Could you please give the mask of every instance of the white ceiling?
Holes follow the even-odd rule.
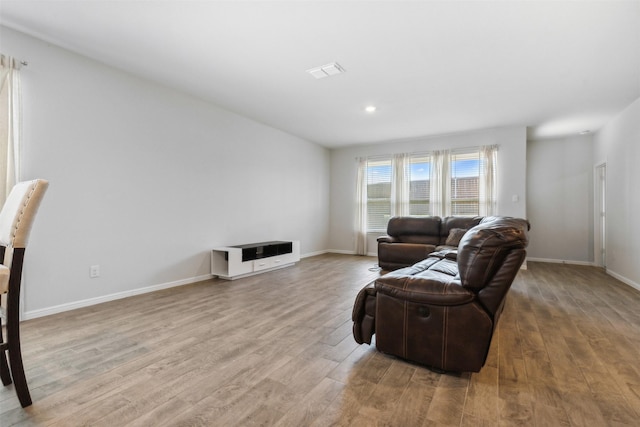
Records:
[[[595,131],[640,96],[640,1],[300,1],[137,1],[1,0],[0,23],[151,80],[163,83],[274,127],[329,147],[378,142],[502,126],[528,126],[530,138],[560,137],[587,129]],[[317,80],[304,71],[336,60],[346,73]],[[375,104],[378,110],[371,115],[363,111],[367,104]]]

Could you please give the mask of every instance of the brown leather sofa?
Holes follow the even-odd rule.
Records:
[[[378,265],[384,270],[389,271],[409,266],[427,258],[430,253],[443,250],[457,250],[458,243],[464,232],[480,223],[483,217],[469,217],[451,216],[442,218],[437,216],[425,217],[399,216],[390,218],[387,227],[387,235],[378,238]]]
[[[505,297],[526,255],[529,225],[526,220],[506,217],[485,217],[479,224],[465,233],[459,244],[457,258],[449,251],[435,252],[413,266],[387,273],[360,291],[353,307],[353,334],[357,343],[371,343],[374,333],[376,347],[380,351],[443,371],[478,372],[485,363],[492,337],[505,303]]]

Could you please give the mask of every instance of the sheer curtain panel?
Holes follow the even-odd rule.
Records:
[[[410,175],[409,171],[410,159],[410,155],[405,153],[400,154],[395,154],[393,158],[393,169],[392,192],[391,196],[392,204],[391,216],[405,216],[410,214]]]
[[[491,145],[489,146],[481,146],[479,152],[480,164],[479,187],[479,215],[484,216],[497,215],[497,159],[498,145]]]
[[[9,56],[1,55],[0,60],[0,205],[3,203],[10,191],[18,180],[20,174],[19,167],[19,158],[21,131],[21,97],[19,69],[21,65],[19,61]]]
[[[443,217],[451,215],[451,201],[450,184],[451,180],[450,163],[450,150],[440,150],[432,152],[432,161],[430,177],[430,201],[431,215]]]
[[[367,224],[368,220],[367,207],[367,202],[368,198],[367,193],[367,167],[368,163],[366,157],[360,157],[356,159],[357,163],[356,205],[356,254],[361,255],[367,255]]]

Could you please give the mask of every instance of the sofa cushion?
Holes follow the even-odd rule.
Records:
[[[475,294],[461,286],[458,275],[457,263],[452,260],[436,257],[430,257],[412,266],[389,272],[375,281],[375,287],[378,292],[398,299],[419,303],[427,303],[435,305],[452,305],[465,304],[475,299]]]
[[[387,234],[397,239],[398,241],[406,243],[427,244],[437,245],[440,244],[440,232],[441,218],[436,216],[427,217],[405,216],[400,217],[392,217],[389,221],[387,227]]]
[[[447,246],[453,246],[457,247],[458,246],[460,241],[464,235],[467,231],[467,229],[459,228],[452,228],[449,232],[449,234],[445,242],[446,247]]]
[[[425,259],[435,250],[435,246],[427,244],[401,243],[379,243],[378,250],[379,264],[381,268],[386,269],[390,267],[395,268],[402,267],[416,263]]]
[[[453,216],[449,216],[441,219],[440,233],[439,240],[440,238],[439,245],[445,245],[446,240],[449,236],[450,231],[455,228],[464,229],[470,229],[474,227],[479,224],[482,219],[480,216],[472,217]]]

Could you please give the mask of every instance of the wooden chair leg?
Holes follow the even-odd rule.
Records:
[[[15,390],[22,407],[30,406],[32,403],[24,371],[24,367],[22,362],[19,332],[19,324],[7,320],[7,343],[3,343],[3,334],[0,332],[0,377],[4,386],[14,383]],[[7,359],[8,352],[8,364]]]
[[[30,406],[32,402],[27,383],[21,354],[19,312],[19,299],[24,253],[24,248],[15,248],[13,258],[11,269],[12,269],[9,281],[9,291],[7,301],[7,315],[6,320],[8,360],[12,378],[17,395],[22,407]]]
[[[6,328],[7,332],[7,344],[6,342],[7,351],[2,351],[0,358],[0,373],[2,377],[2,381],[4,385],[8,385],[13,381],[18,398],[22,407],[30,406],[32,402],[26,379],[21,353],[19,325],[16,321],[12,322],[11,319],[8,319]],[[8,368],[5,353],[8,353]]]
[[[5,351],[1,351],[3,352],[0,355],[0,381],[1,379],[3,385],[6,386],[11,384],[12,382],[7,362]]]
[[[19,337],[19,332],[16,332],[17,336],[11,336],[12,334],[8,333],[8,358],[14,385],[20,403],[23,408],[31,405],[32,402],[26,379],[21,355],[21,351]]]
[[[5,387],[6,386],[12,383],[11,377],[7,361],[6,355],[7,345],[4,343],[2,329],[2,320],[0,316],[0,379]]]

